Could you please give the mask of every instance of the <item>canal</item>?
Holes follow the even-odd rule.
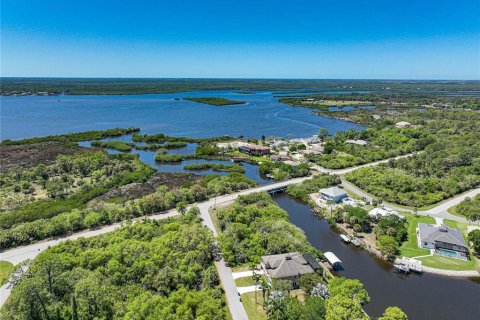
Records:
[[[408,275],[397,273],[391,264],[380,259],[352,245],[345,244],[339,239],[339,235],[331,229],[327,221],[312,214],[309,206],[284,194],[273,197],[278,205],[288,212],[291,222],[304,231],[311,244],[323,252],[329,251],[333,252],[342,260],[344,269],[336,275],[359,279],[364,285],[371,297],[371,302],[364,307],[369,316],[380,316],[388,306],[397,306],[406,312],[411,320],[433,319],[437,320],[480,319],[480,280],[475,280],[451,278],[426,274],[418,275],[412,274]]]

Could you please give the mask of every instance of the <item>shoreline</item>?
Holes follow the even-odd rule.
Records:
[[[480,273],[476,270],[453,270],[441,269],[425,266],[422,263],[422,273],[426,273],[439,276],[445,276],[455,278],[480,278]],[[389,260],[385,260],[384,258],[377,249],[372,247],[368,244],[361,240],[361,244],[358,248],[364,250],[389,263],[393,265],[393,263]],[[330,227],[338,234],[342,234],[344,233],[351,237],[353,236],[349,230],[345,229],[342,225],[337,223],[333,226],[329,223]],[[322,219],[326,219],[325,217]]]

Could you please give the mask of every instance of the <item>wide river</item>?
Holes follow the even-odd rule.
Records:
[[[311,109],[290,107],[279,103],[271,92],[261,92],[253,94],[237,94],[231,91],[198,91],[168,94],[98,96],[100,95],[74,96],[67,95],[50,96],[0,97],[1,111],[0,117],[1,125],[1,140],[23,138],[118,127],[138,127],[147,134],[162,133],[173,136],[206,137],[227,135],[259,138],[263,135],[289,138],[306,137],[318,133],[319,128],[324,127],[332,134],[339,130],[358,129],[363,127],[348,122],[324,117],[313,116]],[[212,106],[184,100],[174,100],[183,97],[220,97],[245,101],[245,105],[222,106]]]
[[[336,275],[359,279],[363,283],[371,298],[371,302],[364,307],[369,316],[380,316],[388,306],[398,306],[406,312],[410,320],[457,320],[480,319],[480,279],[474,280],[444,277],[425,274],[420,275],[412,274],[407,275],[396,272],[392,264],[384,261],[355,246],[344,244],[337,233],[331,229],[327,221],[318,217],[312,213],[309,206],[286,195],[280,195],[273,197],[279,206],[288,212],[291,222],[304,231],[310,243],[318,249],[324,252],[329,251],[333,252],[341,259],[344,269]]]

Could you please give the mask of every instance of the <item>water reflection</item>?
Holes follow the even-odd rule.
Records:
[[[323,252],[328,251],[334,252],[343,262],[344,270],[337,275],[360,279],[371,296],[371,302],[364,308],[370,316],[380,316],[387,307],[393,305],[398,306],[404,310],[411,320],[440,319],[478,319],[480,315],[480,279],[476,278],[473,282],[469,279],[460,279],[424,274],[420,275],[412,274],[407,275],[395,272],[392,264],[384,261],[355,246],[343,243],[336,232],[331,229],[327,221],[319,218],[313,214],[308,206],[285,195],[279,195],[274,198],[278,205],[288,212],[291,221],[305,232],[310,243]]]

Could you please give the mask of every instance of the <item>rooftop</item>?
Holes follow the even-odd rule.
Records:
[[[263,256],[262,255],[261,260],[270,276],[274,278],[287,278],[314,272],[314,270],[303,256],[303,255],[298,252],[289,253]]]
[[[446,225],[437,226],[423,223],[419,223],[418,227],[419,231],[420,238],[422,242],[430,242],[428,243],[442,242],[456,245],[458,246],[467,247],[465,242],[463,236],[459,230],[451,228]]]
[[[329,188],[324,188],[319,190],[320,193],[331,197],[335,197],[342,196],[347,194],[343,189],[336,187],[333,187]]]

